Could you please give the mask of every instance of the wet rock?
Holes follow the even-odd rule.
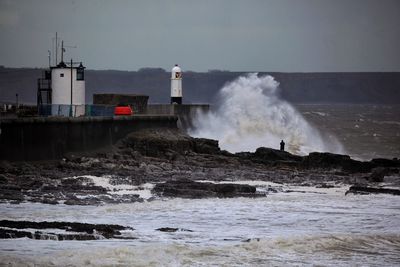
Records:
[[[372,172],[368,178],[369,181],[374,182],[383,182],[385,175],[386,175],[391,171],[387,168],[383,167],[377,167],[372,170]]]
[[[0,161],[0,201],[18,203],[24,200],[51,204],[62,203],[69,205],[99,205],[105,203],[130,203],[144,200],[131,194],[124,196],[94,184],[92,180],[84,176],[89,175],[100,176],[113,174],[109,181],[113,185],[139,185],[145,183],[160,183],[166,181],[187,179],[194,180],[226,181],[243,180],[259,180],[290,184],[327,187],[331,184],[341,183],[345,184],[368,183],[372,181],[381,181],[385,176],[386,182],[391,181],[393,185],[400,185],[398,175],[388,175],[399,173],[399,160],[375,159],[369,162],[355,161],[348,156],[328,153],[312,153],[304,157],[268,148],[259,148],[253,153],[248,152],[233,154],[219,149],[218,141],[191,137],[175,129],[144,129],[127,135],[113,146],[100,151],[66,155],[64,160],[36,162],[8,162]],[[261,196],[250,186],[246,192],[245,186],[233,185],[217,185],[210,183],[171,182],[157,185],[153,191],[160,196],[195,198],[216,197]],[[380,167],[391,170],[389,174],[385,173]]]
[[[279,163],[286,163],[293,166],[297,166],[301,162],[302,158],[301,156],[294,155],[287,152],[264,147],[259,147],[254,153],[246,152],[236,153],[235,155],[242,159],[246,159],[256,163],[270,164],[268,165]]]
[[[3,160],[0,160],[0,173],[5,173],[11,170],[12,168],[13,170],[13,167],[11,163],[7,161]]]
[[[192,138],[176,129],[145,129],[129,134],[123,139],[117,142],[116,146],[120,148],[129,148],[133,150],[138,152],[144,156],[157,157],[165,157],[165,153],[169,151],[175,151],[173,152],[183,153],[188,150],[192,150],[194,145]]]
[[[0,238],[18,238],[25,237],[33,239],[43,239],[66,240],[93,240],[101,238],[118,238],[121,234],[120,230],[135,230],[132,228],[119,225],[97,224],[93,224],[70,222],[46,222],[48,221],[41,222],[19,221],[2,220],[0,223]],[[38,231],[32,232],[19,229],[32,229],[36,230],[51,229],[59,229],[64,230],[67,232],[78,232],[78,234],[74,233],[59,233],[55,234],[50,232],[42,231]]]
[[[144,156],[166,158],[170,160],[175,160],[180,155],[184,155],[189,151],[202,154],[217,154],[221,151],[218,145],[218,141],[204,138],[193,138],[182,132],[177,129],[144,129],[128,135],[123,139],[117,142],[116,146],[120,150],[126,151],[124,153],[133,155],[138,152]],[[127,148],[132,151],[128,153]]]
[[[107,189],[103,187],[99,186],[92,185],[90,184],[85,184],[78,183],[74,184],[64,184],[62,187],[58,188],[56,187],[55,189],[51,188],[53,191],[60,190],[60,189],[67,192],[86,192],[90,194],[97,194],[106,193],[107,191]]]
[[[43,181],[39,180],[41,179],[39,177],[38,179],[31,181],[28,182],[20,186],[23,188],[27,190],[36,190],[42,187],[43,185]]]
[[[167,227],[164,227],[156,229],[157,231],[166,232],[173,232],[182,231],[189,232],[193,232],[192,230],[180,228],[173,228]]]
[[[311,153],[303,159],[302,165],[307,168],[337,168],[342,166],[344,162],[349,161],[350,157],[347,155],[342,155],[330,153],[324,153],[315,152]]]
[[[23,189],[20,186],[11,184],[5,184],[1,186],[2,191],[3,190],[14,191],[20,191]]]
[[[265,161],[301,161],[303,157],[295,155],[289,153],[289,152],[272,149],[270,148],[260,147],[255,151],[254,156]]]
[[[309,169],[339,169],[346,172],[355,173],[359,172],[362,173],[370,172],[373,166],[370,162],[362,162],[351,159],[349,155],[344,155],[329,153],[312,152],[307,156],[304,157],[302,163],[302,167]]]
[[[67,240],[81,240],[79,241],[88,240],[95,240],[100,238],[100,236],[97,236],[89,234],[72,234],[48,233],[40,231],[35,231],[34,233],[26,231],[6,229],[0,229],[0,239],[5,239],[22,238],[26,237],[27,238],[41,240],[56,240],[60,241]]]
[[[267,192],[273,193],[277,193],[283,190],[279,190],[276,188],[272,187],[268,187],[267,190]]]
[[[4,189],[0,189],[0,199],[9,200],[20,202],[24,200],[24,196],[21,192],[20,190],[14,190]]]
[[[395,158],[391,160],[392,159],[376,158],[374,159],[372,159],[371,162],[373,164],[376,166],[383,167],[400,167],[400,160],[399,160]]]
[[[58,204],[58,201],[54,199],[45,198],[41,200],[41,203],[46,204],[54,205]]]
[[[44,192],[55,192],[59,190],[58,186],[57,185],[49,184],[44,184],[41,189]]]
[[[0,184],[4,184],[8,183],[8,180],[6,176],[2,174],[0,174]]]
[[[66,178],[61,180],[61,184],[64,186],[68,186],[78,184],[83,180],[79,179],[81,177],[76,177],[78,178]]]
[[[307,155],[303,161],[303,164],[309,167],[317,167],[322,168],[333,167],[342,166],[344,162],[348,161],[350,160],[350,156],[346,155],[342,155],[330,153],[324,153],[314,152]]]
[[[247,238],[249,239],[242,240],[242,242],[247,242],[245,243],[254,242],[258,242],[262,239],[258,238]]]
[[[347,192],[344,194],[346,195],[350,193],[357,194],[383,194],[400,195],[400,190],[398,189],[384,188],[380,188],[363,186],[359,186],[355,185],[356,186],[351,186]]]
[[[180,179],[158,184],[154,187],[152,191],[156,194],[167,197],[197,198],[218,197],[252,197],[265,196],[265,194],[256,193],[256,189],[254,186],[238,184],[217,184],[205,182],[198,182],[186,179]]]
[[[217,140],[214,140],[202,138],[195,138],[194,141],[194,152],[204,154],[218,154],[220,153],[220,149]]]
[[[21,238],[25,237],[32,238],[33,236],[31,232],[23,231],[14,230],[8,229],[1,229],[0,227],[0,238],[2,239],[17,238]]]

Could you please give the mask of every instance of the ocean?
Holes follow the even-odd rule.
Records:
[[[134,240],[58,241],[54,240],[6,239],[0,240],[0,265],[35,266],[378,266],[394,266],[400,264],[400,205],[396,196],[378,195],[345,195],[346,187],[341,187],[326,189],[286,186],[253,181],[259,190],[264,190],[269,186],[278,186],[295,191],[290,193],[281,192],[270,194],[266,198],[202,199],[159,199],[142,203],[95,206],[73,206],[26,203],[18,205],[1,204],[1,219],[44,221],[75,221],[91,223],[99,223],[120,224],[133,227],[134,231],[125,231],[123,235],[138,238]],[[182,229],[172,233],[156,231],[161,227],[172,227]]]
[[[370,160],[373,158],[400,158],[400,105],[384,105],[362,104],[303,104],[295,106],[308,122],[318,129],[323,136],[333,135],[342,143],[345,153],[356,159],[363,160]]]
[[[33,240],[25,238],[0,240],[0,266],[400,266],[400,204],[398,196],[384,195],[344,195],[349,186],[337,185],[333,188],[321,188],[275,184],[258,181],[251,181],[259,191],[269,192],[265,198],[197,199],[183,199],[153,198],[150,192],[152,185],[147,183],[140,191],[131,190],[147,199],[143,203],[121,204],[109,204],[98,206],[70,206],[62,204],[52,205],[33,203],[12,204],[0,203],[0,220],[60,221],[117,224],[134,227],[134,231],[125,231],[122,235],[138,238],[133,240],[105,239],[86,241]],[[342,143],[344,151],[354,158],[367,160],[379,157],[392,158],[400,156],[400,106],[368,105],[305,105],[294,106],[302,116],[319,132],[322,137],[332,135]],[[177,232],[162,232],[155,230],[162,227],[180,228]],[[268,191],[268,187],[281,188],[275,193]]]

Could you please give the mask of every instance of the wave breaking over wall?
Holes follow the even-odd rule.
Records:
[[[195,123],[196,128],[189,132],[192,136],[219,140],[220,147],[231,152],[254,151],[259,147],[279,148],[280,140],[285,140],[287,151],[298,154],[307,154],[314,151],[323,151],[337,153],[343,153],[342,145],[332,136],[323,138],[320,132],[309,124],[293,106],[279,97],[279,84],[272,76],[266,75],[259,77],[257,73],[252,73],[242,76],[224,86],[220,91],[218,97],[218,107],[213,111],[206,114],[198,114]]]

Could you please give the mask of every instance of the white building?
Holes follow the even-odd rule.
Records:
[[[67,66],[63,61],[55,67],[51,67],[51,81],[52,95],[51,99],[52,109],[52,115],[63,115],[76,117],[85,115],[85,83],[84,70],[85,68],[81,62],[79,66]]]
[[[171,104],[182,104],[182,72],[180,67],[176,64],[172,69],[171,74]]]

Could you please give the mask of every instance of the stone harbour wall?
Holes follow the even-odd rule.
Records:
[[[59,117],[46,117],[24,118],[4,119],[0,120],[0,160],[20,161],[21,160],[39,160],[58,159],[62,158],[65,153],[72,152],[87,152],[103,148],[114,144],[119,140],[128,134],[135,131],[148,128],[177,128],[177,116],[171,115],[136,115],[134,116],[108,117],[83,117],[79,118]]]

